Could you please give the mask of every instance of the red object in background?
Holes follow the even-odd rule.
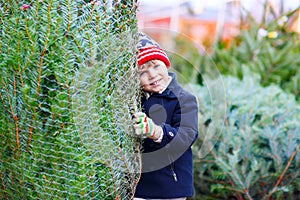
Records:
[[[24,11],[30,8],[30,5],[26,4],[25,3],[22,7],[23,12]]]

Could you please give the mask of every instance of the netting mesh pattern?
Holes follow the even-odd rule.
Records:
[[[136,1],[126,1],[43,0],[30,1],[0,0],[0,160],[0,199],[131,199],[140,174],[140,142],[130,136],[132,132],[130,112],[138,102],[137,80],[135,72],[136,15]]]

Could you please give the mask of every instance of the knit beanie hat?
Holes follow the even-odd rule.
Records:
[[[170,64],[171,65],[168,57],[164,50],[160,47],[160,45],[149,36],[144,33],[140,32],[139,33],[139,40],[137,48],[138,48],[138,57],[137,62],[138,60],[138,65],[140,66],[149,61],[155,59],[163,61],[166,64],[167,68],[170,68]]]

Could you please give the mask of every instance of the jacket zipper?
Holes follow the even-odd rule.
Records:
[[[171,155],[168,155],[170,163],[171,163],[170,166],[174,180],[176,183],[178,181],[177,176],[177,174],[175,172],[175,165],[173,159],[169,156]]]
[[[177,182],[177,176],[174,170],[172,168],[174,180]]]

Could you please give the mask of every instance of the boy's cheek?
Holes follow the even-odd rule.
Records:
[[[140,86],[143,87],[143,86],[148,84],[147,81],[146,81],[142,78],[140,78]]]

